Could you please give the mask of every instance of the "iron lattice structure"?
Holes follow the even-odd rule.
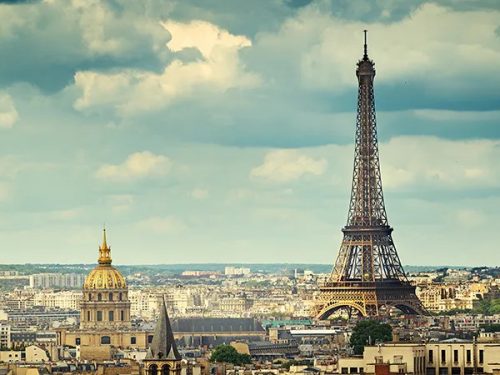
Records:
[[[342,230],[344,235],[338,256],[329,279],[320,289],[320,294],[316,304],[316,318],[325,318],[338,309],[345,307],[359,311],[363,316],[378,316],[386,307],[396,307],[405,313],[414,314],[425,314],[426,312],[415,293],[415,287],[409,283],[394,245],[391,233],[393,229],[389,226],[384,201],[380,168],[377,133],[374,93],[374,79],[375,75],[374,62],[368,58],[365,32],[364,56],[357,64],[356,73],[359,85],[355,142],[355,149],[352,188],[347,223]]]

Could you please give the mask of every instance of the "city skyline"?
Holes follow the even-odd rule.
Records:
[[[362,57],[363,29],[369,29],[370,56],[376,63],[375,89],[382,178],[387,212],[402,264],[419,265],[494,266],[500,264],[500,252],[494,247],[500,238],[495,224],[499,222],[500,148],[500,73],[500,5],[486,1],[466,4],[443,1],[378,6],[371,2],[289,1],[263,2],[246,13],[243,1],[237,5],[198,2],[86,3],[49,0],[38,2],[0,3],[0,47],[7,57],[0,67],[0,240],[3,250],[0,263],[94,263],[104,221],[115,264],[264,263],[334,263],[346,220],[351,182],[354,132],[356,120],[356,87],[355,64]]]

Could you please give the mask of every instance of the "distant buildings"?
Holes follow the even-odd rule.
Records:
[[[432,312],[445,312],[451,310],[470,310],[474,308],[476,303],[482,299],[488,292],[490,288],[488,283],[469,282],[464,281],[458,282],[423,283],[418,285],[416,291],[417,295],[423,304],[425,308]]]
[[[240,276],[249,275],[251,272],[250,268],[236,267],[230,266],[226,266],[224,270],[224,274],[228,276]]]
[[[43,273],[37,274],[30,275],[29,280],[29,284],[31,288],[42,289],[60,288],[65,289],[80,289],[83,284],[85,280],[86,275],[73,273],[68,274],[50,273]]]
[[[11,331],[11,327],[9,324],[0,322],[0,349],[5,348],[10,348],[11,346],[11,337],[10,339]]]
[[[34,294],[33,302],[34,306],[42,306],[48,308],[68,309],[73,310],[78,310],[82,299],[82,295],[81,291],[66,291],[52,292],[54,291],[46,292],[47,291]]]

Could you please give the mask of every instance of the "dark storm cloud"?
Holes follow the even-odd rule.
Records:
[[[195,19],[199,19],[211,22],[231,31],[233,34],[243,34],[252,37],[259,32],[273,30],[277,29],[284,20],[288,17],[293,16],[295,10],[290,7],[282,0],[261,0],[245,1],[223,0],[193,0],[189,1],[177,1],[172,11],[171,16],[177,20],[182,21],[189,21]]]
[[[446,7],[453,10],[462,11],[471,11],[485,9],[489,9],[496,10],[500,9],[500,2],[496,0],[463,1],[447,0],[416,0],[410,1],[388,0],[359,0],[355,1],[349,0],[328,0],[324,1],[312,0],[287,0],[286,4],[292,8],[301,8],[309,5],[314,6],[318,6],[336,16],[343,19],[367,22],[372,22],[376,21],[383,22],[396,22],[410,16],[417,9],[424,4],[431,3]]]
[[[0,86],[7,86],[19,82],[30,83],[48,93],[55,93],[71,83],[76,72],[89,69],[100,71],[129,68],[160,71],[169,59],[168,51],[164,46],[169,39],[169,34],[160,25],[160,18],[147,18],[151,8],[145,5],[124,8],[122,2],[114,1],[93,4],[84,9],[69,2],[41,3],[23,2],[15,7],[0,8],[0,17],[3,31],[0,35],[0,48],[2,55],[0,62]]]
[[[300,8],[308,5],[312,3],[315,0],[287,0],[286,3],[289,6],[293,8]]]

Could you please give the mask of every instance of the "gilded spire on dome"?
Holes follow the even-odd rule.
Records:
[[[99,248],[99,255],[98,262],[99,264],[110,265],[112,261],[110,253],[111,249],[110,248],[107,244],[106,234],[106,230],[107,229],[103,228],[103,239],[102,243]]]

